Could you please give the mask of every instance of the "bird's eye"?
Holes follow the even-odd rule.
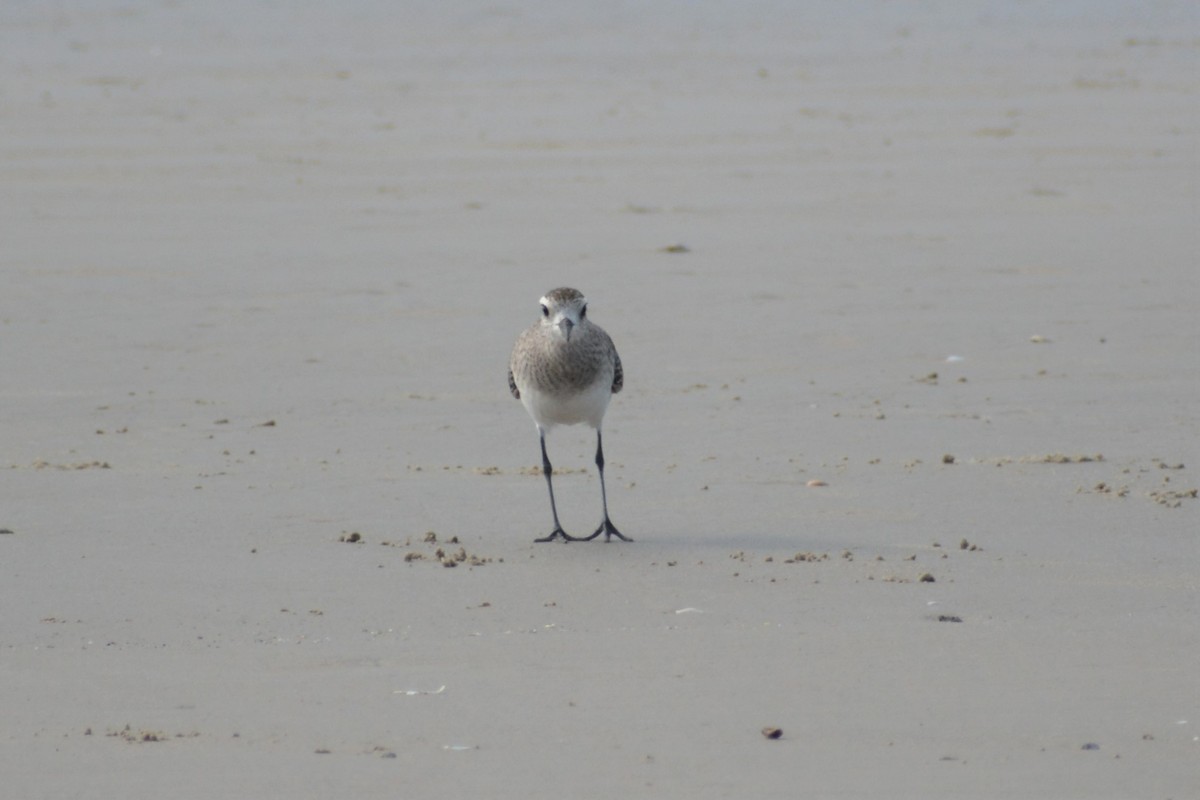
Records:
[[[580,313],[580,317],[582,318],[586,317],[587,307],[585,304],[581,309]]]
[[[548,308],[544,303],[541,307],[542,311],[544,317],[549,317],[550,313]]]

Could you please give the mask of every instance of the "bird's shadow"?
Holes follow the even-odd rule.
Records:
[[[844,544],[799,533],[750,531],[742,532],[722,530],[653,532],[649,531],[632,532],[623,530],[633,542],[623,542],[615,539],[606,542],[602,539],[587,541],[542,543],[546,546],[560,546],[566,544],[573,548],[593,548],[606,546],[633,554],[651,555],[661,553],[677,554],[681,551],[701,552],[710,550],[727,552],[745,550],[768,553],[791,553],[801,551],[842,549]]]

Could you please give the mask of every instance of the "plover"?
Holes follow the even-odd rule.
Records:
[[[540,439],[543,470],[549,490],[554,529],[550,534],[534,541],[546,542],[561,538],[565,541],[589,541],[604,533],[606,542],[614,536],[623,541],[633,541],[620,533],[610,520],[607,510],[601,428],[603,418],[611,397],[623,388],[622,364],[612,340],[604,330],[587,319],[587,301],[582,293],[573,288],[557,288],[540,298],[541,318],[518,337],[510,359],[509,386],[513,396],[521,401],[535,423]],[[556,425],[572,425],[585,422],[597,431],[595,462],[599,472],[604,518],[597,530],[587,537],[572,537],[564,531],[558,519],[552,483],[552,467],[546,451],[546,433]]]

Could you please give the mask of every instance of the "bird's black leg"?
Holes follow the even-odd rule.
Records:
[[[604,460],[602,448],[602,439],[600,429],[597,429],[597,448],[595,462],[599,472],[601,486],[603,510],[604,516],[603,521],[593,534],[582,539],[586,541],[593,540],[603,532],[605,536],[605,541],[610,541],[612,536],[616,536],[620,540],[628,542],[633,541],[620,533],[610,520],[608,515],[604,474]]]
[[[535,542],[549,542],[561,537],[565,541],[574,541],[578,538],[569,536],[562,528],[558,518],[552,483],[552,467],[546,451],[544,430],[539,427],[539,433],[543,465],[543,471],[548,487],[555,529],[549,535],[535,540]]]

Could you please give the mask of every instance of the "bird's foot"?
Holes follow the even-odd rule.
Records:
[[[561,527],[558,527],[547,536],[535,539],[535,543],[551,542],[561,538],[564,542],[580,541],[579,537],[574,537],[567,534],[563,531]]]
[[[602,532],[605,536],[605,542],[610,541],[613,536],[625,542],[632,542],[633,540],[621,534],[617,528],[612,524],[610,520],[606,517],[599,527],[590,536],[579,538],[573,540],[590,541],[596,539]]]

